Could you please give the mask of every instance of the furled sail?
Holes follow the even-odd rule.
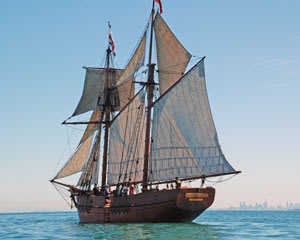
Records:
[[[88,156],[90,152],[90,149],[93,138],[93,135],[89,136],[86,141],[81,144],[73,155],[60,171],[57,174],[54,178],[55,179],[57,179],[65,177],[76,173],[82,171],[83,167],[85,164],[87,160]]]
[[[92,124],[88,124],[82,137],[79,143],[79,145],[83,143],[90,135],[94,133],[94,131],[98,129],[98,127],[96,127],[101,125],[97,124],[91,123]],[[93,122],[101,120],[102,116],[100,115],[102,115],[100,111],[96,110],[94,111],[93,112],[91,116],[90,121],[91,122]]]
[[[146,35],[147,31],[146,30],[134,53],[131,57],[127,65],[122,74],[118,80],[118,90],[120,97],[120,109],[122,109],[129,101],[134,95],[135,91],[135,85],[134,83],[135,79],[134,75],[144,64],[145,57]]]
[[[184,73],[188,63],[191,57],[191,55],[181,44],[169,28],[159,13],[157,13],[154,22],[154,27],[157,53],[158,69],[160,92],[161,95],[173,85],[177,81],[182,77]]]
[[[116,184],[120,182],[137,181],[141,181],[143,173],[143,158],[144,153],[143,149],[145,136],[145,125],[146,119],[145,108],[144,91],[142,88],[132,100],[115,119],[110,128],[109,152],[108,167],[108,184]]]
[[[205,80],[204,65],[204,61],[201,60],[180,80],[155,103],[154,107],[152,131],[152,139],[150,163],[150,181],[160,181],[173,179],[176,177],[185,178],[233,172],[233,168],[226,159],[220,147],[209,104],[208,99]]]
[[[105,89],[106,85],[107,73],[107,69],[97,68],[86,68],[86,74],[83,92],[80,100],[72,116],[74,116],[93,110],[98,110],[102,111],[106,100]],[[122,69],[115,69],[111,68],[109,71],[109,79],[108,86],[110,89],[110,97],[109,95],[112,111],[118,110],[120,106],[120,102],[117,87],[116,89],[117,81],[121,75],[123,71]]]
[[[88,160],[84,167],[84,169],[79,180],[77,184],[77,186],[89,186],[93,184],[98,184],[99,168],[99,162],[101,134],[101,130],[100,128],[96,136],[96,140],[95,140]]]

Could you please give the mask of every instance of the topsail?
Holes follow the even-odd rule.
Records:
[[[160,92],[161,95],[173,85],[177,81],[182,77],[184,73],[190,59],[191,55],[181,44],[177,39],[163,19],[160,14],[157,13],[154,22],[154,27],[156,42],[157,53],[158,69]]]
[[[97,110],[102,111],[105,104],[106,96],[106,92],[105,90],[107,75],[106,69],[86,68],[86,74],[83,92],[80,100],[72,116],[74,116],[93,110]],[[121,75],[123,71],[122,69],[110,69],[108,76],[109,78],[108,87],[111,88],[110,102],[111,102],[112,111],[118,110],[120,106],[119,95],[116,86],[117,81]]]
[[[134,75],[144,64],[145,53],[146,35],[146,30],[139,44],[124,70],[111,68],[110,67],[108,76],[105,68],[86,68],[86,74],[83,92],[80,100],[72,116],[74,116],[93,110],[103,111],[106,99],[106,93],[105,89],[107,78],[109,78],[108,85],[107,87],[110,89],[109,97],[111,106],[111,111],[118,111],[122,109],[130,100],[134,95],[135,90],[134,81],[135,80]]]

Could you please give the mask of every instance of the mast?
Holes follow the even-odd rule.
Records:
[[[150,146],[150,141],[151,121],[152,109],[153,99],[154,93],[153,95],[155,83],[154,80],[154,72],[155,64],[152,63],[152,51],[153,31],[155,8],[154,9],[155,4],[155,0],[153,0],[152,9],[151,31],[150,39],[149,58],[148,70],[147,91],[147,106],[146,127],[145,144],[144,159],[143,180],[142,184],[143,190],[146,190],[148,185],[149,171],[149,166]]]
[[[102,177],[101,188],[104,189],[106,184],[107,166],[108,143],[109,129],[109,124],[111,112],[111,106],[109,96],[110,89],[109,88],[109,81],[110,61],[110,54],[111,52],[110,45],[108,45],[107,54],[107,61],[106,74],[107,74],[105,86],[105,94],[106,98],[104,107],[105,117],[105,124],[104,143],[103,156],[102,173]],[[111,27],[110,22],[109,24],[109,30]],[[101,119],[98,120],[101,121]]]

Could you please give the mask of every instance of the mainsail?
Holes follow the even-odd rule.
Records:
[[[116,184],[120,182],[138,181],[142,181],[143,163],[143,147],[145,135],[145,110],[144,89],[141,89],[137,94],[133,100],[129,103],[115,120],[110,128],[110,132],[108,170],[108,184]]]
[[[161,95],[173,85],[177,81],[182,77],[184,73],[188,63],[191,57],[191,55],[181,44],[177,39],[163,19],[159,13],[157,13],[154,22],[154,29],[155,33],[157,54],[158,70],[160,90]]]
[[[205,81],[204,66],[203,59],[191,70],[157,101],[155,103],[154,107],[152,131],[152,142],[150,165],[150,181],[161,181],[173,179],[176,177],[185,178],[234,172],[233,167],[229,164],[221,150],[213,120],[208,100]]]

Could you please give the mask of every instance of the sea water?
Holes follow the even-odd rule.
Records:
[[[4,213],[0,214],[0,239],[103,239],[195,239],[300,239],[300,211],[222,211],[208,210],[198,217],[195,221],[188,223],[147,223],[125,224],[82,224],[78,222],[77,212],[52,212],[30,213]]]

